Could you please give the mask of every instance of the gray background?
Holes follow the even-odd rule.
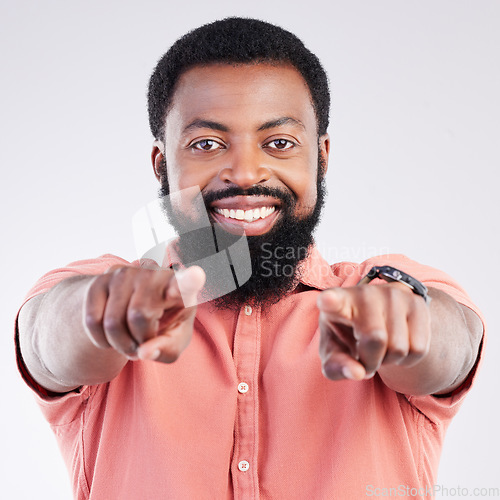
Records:
[[[2,259],[1,337],[2,445],[0,469],[3,499],[69,499],[69,481],[52,433],[15,370],[12,339],[12,321],[25,293],[40,275],[67,262],[111,252],[132,260],[135,256],[130,223],[133,213],[156,196],[157,188],[149,161],[152,139],[148,131],[145,98],[147,79],[158,58],[178,36],[205,22],[230,15],[246,15],[272,21],[295,32],[322,59],[331,80],[333,101],[331,120],[332,155],[328,174],[329,202],[316,240],[330,262],[345,260],[360,261],[374,253],[397,252],[442,269],[458,279],[486,315],[489,328],[487,351],[478,382],[451,426],[444,447],[438,483],[447,488],[499,487],[498,374],[498,312],[499,204],[497,194],[499,161],[500,1],[427,0],[423,1],[306,1],[294,3],[273,0],[248,2],[60,1],[2,1],[0,5],[1,131],[0,135]]]

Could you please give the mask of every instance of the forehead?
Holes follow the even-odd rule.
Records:
[[[307,129],[317,129],[316,118],[309,89],[302,75],[292,65],[262,63],[233,65],[225,64],[214,64],[193,67],[182,74],[177,84],[171,105],[167,117],[167,123],[174,121],[178,127],[180,123],[200,118],[204,119],[221,120],[228,125],[235,124],[257,125],[267,120],[285,116],[300,120]]]

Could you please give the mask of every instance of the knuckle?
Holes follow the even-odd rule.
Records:
[[[401,345],[393,345],[388,348],[385,356],[384,361],[392,363],[397,361],[398,363],[407,358],[408,354],[408,349]]]
[[[388,303],[393,305],[393,307],[409,307],[407,306],[403,306],[413,300],[413,294],[410,289],[406,285],[399,283],[392,283],[386,285],[385,289],[387,296]]]
[[[130,266],[121,266],[110,272],[111,286],[119,284],[129,280],[134,277],[137,273],[137,268]]]
[[[431,318],[430,309],[428,305],[423,298],[414,294],[413,294],[415,298],[414,306],[417,314],[430,326]]]
[[[165,363],[172,363],[178,360],[182,352],[182,350],[177,346],[176,346],[170,345],[172,346],[165,347],[162,351],[160,358],[161,361]]]
[[[388,284],[386,288],[385,289],[388,297],[391,302],[393,302],[400,301],[403,297],[403,291],[398,287]]]
[[[90,282],[86,294],[87,300],[91,299],[95,296],[97,292],[106,287],[109,281],[109,276],[105,274],[101,274],[103,275],[98,275],[94,277]]]
[[[91,313],[87,313],[84,318],[85,326],[91,331],[95,331],[100,329],[102,325],[101,324],[101,318],[97,317],[95,314]]]
[[[112,274],[115,276],[124,276],[122,275],[128,274],[129,270],[132,269],[130,266],[119,266],[112,271]]]
[[[383,330],[379,329],[370,329],[364,337],[363,342],[367,348],[372,349],[378,349],[385,346],[387,342],[386,334]]]
[[[122,332],[124,328],[123,322],[118,318],[116,317],[107,317],[109,318],[104,318],[103,323],[104,330],[105,330],[107,334],[114,336]]]
[[[386,342],[377,337],[378,338],[364,338],[359,342],[357,350],[360,359],[364,365],[367,371],[372,371],[376,370],[381,362],[382,362],[386,352]]]
[[[141,326],[149,322],[149,314],[148,316],[144,309],[140,308],[131,308],[127,313],[127,318],[129,322],[134,324],[135,325],[141,325]]]
[[[401,345],[391,345],[388,349],[388,353],[390,356],[394,358],[399,359],[405,358],[408,354],[408,349],[405,347]]]
[[[323,376],[331,380],[340,380],[344,378],[341,367],[333,363],[323,363],[321,368]]]
[[[427,351],[427,345],[423,343],[417,343],[417,344],[411,346],[411,353],[412,357],[417,358],[421,358],[426,355]]]
[[[356,291],[358,301],[362,304],[364,304],[368,303],[372,301],[375,293],[377,293],[376,287],[367,285],[359,287]]]
[[[173,349],[168,352],[168,358],[170,362],[175,362],[180,357],[181,351],[177,349]]]

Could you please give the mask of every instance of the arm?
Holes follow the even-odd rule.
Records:
[[[188,344],[191,337],[196,307],[185,308],[183,300],[193,300],[204,281],[204,273],[198,268],[189,268],[177,281],[172,270],[156,270],[122,266],[111,272],[96,276],[78,276],[64,280],[48,292],[27,302],[21,310],[18,321],[19,341],[24,362],[31,375],[40,385],[53,392],[66,392],[82,386],[107,382],[117,375],[129,359],[152,359],[168,363],[175,361]]]
[[[428,305],[404,285],[394,283],[374,286],[366,285],[349,288],[327,290],[321,293],[319,300],[321,337],[320,352],[324,375],[333,380],[348,378],[359,380],[370,377],[377,372],[385,383],[395,391],[410,395],[447,394],[461,385],[474,365],[482,337],[482,323],[474,312],[457,302],[447,294],[436,289],[428,291],[433,301]]]

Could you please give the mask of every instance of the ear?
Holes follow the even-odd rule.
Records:
[[[153,141],[153,146],[151,154],[151,160],[155,176],[159,182],[161,182],[162,170],[162,162],[164,158],[164,144],[158,140]]]
[[[320,136],[318,140],[319,153],[323,159],[324,161],[324,174],[326,174],[328,167],[330,148],[330,138],[328,134],[323,134],[325,135]]]

